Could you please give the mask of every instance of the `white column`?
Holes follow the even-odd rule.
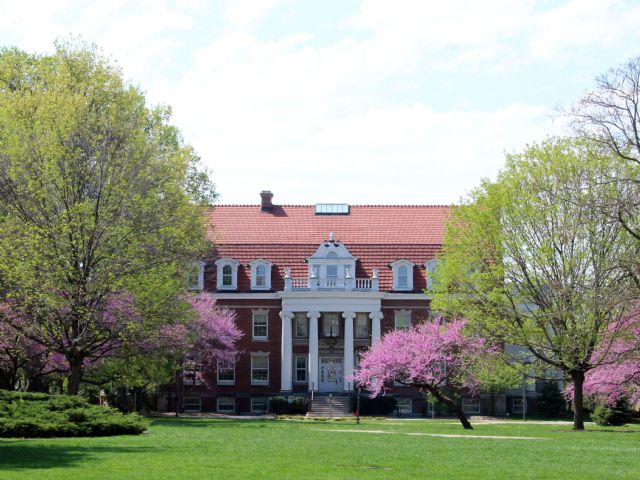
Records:
[[[309,353],[308,366],[309,390],[318,390],[319,387],[318,378],[318,320],[321,312],[313,311],[307,313],[309,320]]]
[[[383,317],[382,311],[378,312],[371,312],[369,316],[372,320],[371,341],[372,346],[376,344],[380,340],[381,332],[381,320]]]
[[[282,320],[281,349],[281,391],[292,391],[292,334],[291,321],[293,316],[293,312],[281,311],[280,316]]]
[[[352,312],[343,312],[342,315],[345,321],[344,336],[344,347],[343,370],[344,391],[352,391],[353,379],[352,379],[354,363],[354,337],[353,332],[354,318],[356,317],[356,313]]]

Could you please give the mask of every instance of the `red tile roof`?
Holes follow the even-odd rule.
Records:
[[[441,245],[446,217],[450,207],[442,206],[351,206],[349,215],[315,215],[315,206],[275,206],[271,213],[261,212],[259,205],[220,205],[209,211],[206,218],[207,238],[216,245],[208,259],[210,263],[217,258],[228,257],[238,260],[241,265],[238,272],[238,291],[250,290],[250,273],[249,262],[259,258],[272,262],[272,289],[281,291],[284,286],[284,267],[290,267],[292,277],[307,277],[308,264],[303,260],[314,254],[320,243],[328,238],[329,232],[334,231],[335,239],[344,243],[350,253],[359,259],[356,265],[356,278],[371,278],[373,268],[379,268],[380,291],[392,290],[392,272],[388,265],[398,259],[405,259],[413,262],[418,266],[414,270],[414,291],[425,289],[424,262],[434,257]]]
[[[310,205],[274,206],[272,213],[261,212],[259,205],[220,205],[209,211],[206,220],[207,238],[217,244],[273,243],[318,245],[328,238],[329,232],[334,231],[335,239],[343,242],[348,247],[353,244],[438,245],[442,243],[445,219],[450,207],[444,206],[351,206],[349,215],[315,215],[315,207]]]

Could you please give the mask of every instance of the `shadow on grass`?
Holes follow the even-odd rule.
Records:
[[[172,417],[160,418],[150,418],[151,426],[193,427],[206,428],[216,428],[237,427],[238,425],[255,426],[278,423],[272,419],[237,419],[215,418],[186,418],[182,417],[178,418]]]
[[[150,449],[146,448],[105,446],[90,446],[84,447],[68,445],[36,445],[30,444],[30,440],[19,440],[6,443],[0,439],[0,470],[18,470],[41,469],[60,467],[71,467],[82,464],[104,454],[118,455],[128,453],[145,453]]]

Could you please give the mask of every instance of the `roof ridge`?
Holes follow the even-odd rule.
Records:
[[[448,208],[457,205],[453,204],[347,204],[352,207],[380,208],[378,207],[393,208]],[[250,207],[259,209],[261,204],[216,204],[211,208],[226,207]],[[308,208],[314,208],[316,204],[274,204],[274,207],[285,207]]]

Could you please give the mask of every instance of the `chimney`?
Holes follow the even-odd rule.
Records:
[[[272,192],[267,190],[263,190],[260,194],[261,198],[261,211],[264,212],[271,212],[273,208],[272,200],[273,194]]]

